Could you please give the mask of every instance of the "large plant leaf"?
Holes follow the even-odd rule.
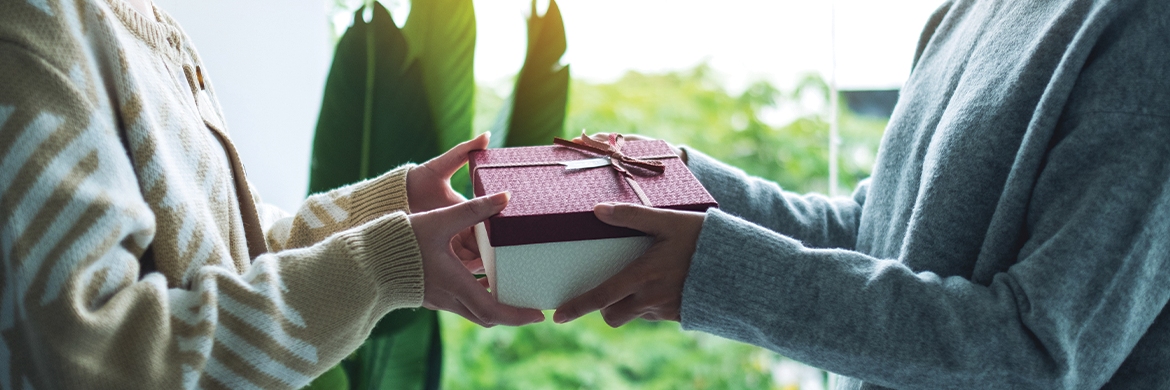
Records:
[[[441,360],[438,317],[436,312],[422,309],[418,310],[399,310],[392,313],[397,315],[396,321],[381,320],[371,335],[353,355],[341,363],[351,380],[351,388],[357,390],[399,389],[408,390],[437,389],[440,382],[439,367]],[[403,315],[409,313],[415,315]]]
[[[476,23],[472,0],[416,0],[412,2],[410,15],[402,30],[409,47],[410,59],[417,60],[420,65],[433,120],[438,131],[438,154],[471,137],[474,112],[473,101],[475,90],[475,84],[473,68],[476,39]]]
[[[333,367],[320,376],[316,378],[308,385],[301,390],[349,390],[350,386],[346,372],[340,364]]]
[[[569,82],[569,65],[562,66],[559,62],[567,47],[563,21],[555,0],[550,0],[548,9],[543,16],[537,14],[535,0],[531,4],[531,14],[528,20],[528,42],[526,58],[511,96],[506,102],[501,115],[506,115],[506,121],[501,118],[493,132],[502,134],[493,134],[493,140],[504,139],[504,146],[545,145],[551,143],[552,137],[562,135],[567,105]]]
[[[406,41],[387,10],[374,2],[369,23],[363,19],[364,8],[355,12],[353,24],[340,39],[326,83],[322,105],[314,140],[310,171],[310,193],[320,192],[379,175],[406,162],[422,162],[437,154],[438,140],[418,62],[410,59]],[[437,388],[441,349],[433,348],[440,344],[436,313],[428,310],[400,310],[387,315],[376,325],[374,334],[343,365],[351,389],[397,388]]]
[[[314,139],[310,171],[309,192],[324,191],[378,175],[407,162],[421,162],[433,157],[438,149],[435,127],[431,116],[418,62],[409,62],[406,41],[387,10],[375,2],[371,23],[366,23],[362,17],[363,9],[356,12],[353,24],[340,39],[326,83],[322,105]]]
[[[441,153],[473,136],[474,98],[476,85],[474,78],[474,52],[476,40],[476,22],[472,0],[416,0],[412,2],[410,15],[402,31],[408,43],[410,58],[420,65],[432,116],[438,132],[438,149],[435,153]],[[470,181],[465,169],[452,176],[452,187],[466,196],[471,196]]]

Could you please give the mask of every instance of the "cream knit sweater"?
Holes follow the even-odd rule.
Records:
[[[405,166],[366,182],[310,197],[294,217],[263,204],[250,190],[227,132],[208,73],[190,41],[170,16],[156,10],[159,22],[149,21],[120,0],[0,0],[0,259],[0,388],[153,388],[299,388],[357,348],[377,320],[392,309],[421,306],[423,291],[421,258],[406,215]]]

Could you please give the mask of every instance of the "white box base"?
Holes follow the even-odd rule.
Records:
[[[624,268],[628,263],[645,252],[653,242],[653,237],[645,236],[507,246],[495,248],[490,245],[484,224],[480,223],[475,226],[476,237],[492,293],[500,303],[518,307],[546,310],[555,309],[563,303],[595,287]]]

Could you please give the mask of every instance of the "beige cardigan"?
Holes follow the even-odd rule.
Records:
[[[155,10],[159,22],[149,21],[120,0],[0,0],[0,259],[0,388],[299,388],[357,348],[377,320],[392,309],[421,306],[423,289],[421,258],[407,217],[406,166],[371,180],[309,198],[294,217],[263,204],[250,190],[227,132],[211,80],[190,40],[167,14]]]

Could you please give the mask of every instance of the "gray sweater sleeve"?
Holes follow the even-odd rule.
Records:
[[[684,329],[699,330],[761,346],[815,366],[884,386],[899,388],[1098,388],[1115,372],[1170,299],[1170,236],[1170,147],[1170,116],[1108,112],[1090,112],[1068,119],[1048,153],[1045,168],[1036,180],[1017,262],[983,285],[959,276],[942,278],[931,272],[916,272],[897,260],[875,258],[862,253],[838,249],[818,249],[732,214],[769,220],[741,209],[727,196],[751,196],[752,179],[725,175],[719,184],[743,192],[731,193],[716,189],[730,208],[708,212],[684,288],[681,319]],[[801,214],[802,210],[784,211],[785,205],[766,210],[778,214]],[[792,226],[775,225],[780,232]]]
[[[718,161],[693,148],[684,146],[688,156],[688,166],[692,172],[719,203],[722,211],[796,239],[808,247],[853,249],[856,243],[861,210],[868,190],[868,180],[861,183],[853,196],[832,198],[813,193],[804,195],[783,191],[776,183],[748,175],[741,170]]]

